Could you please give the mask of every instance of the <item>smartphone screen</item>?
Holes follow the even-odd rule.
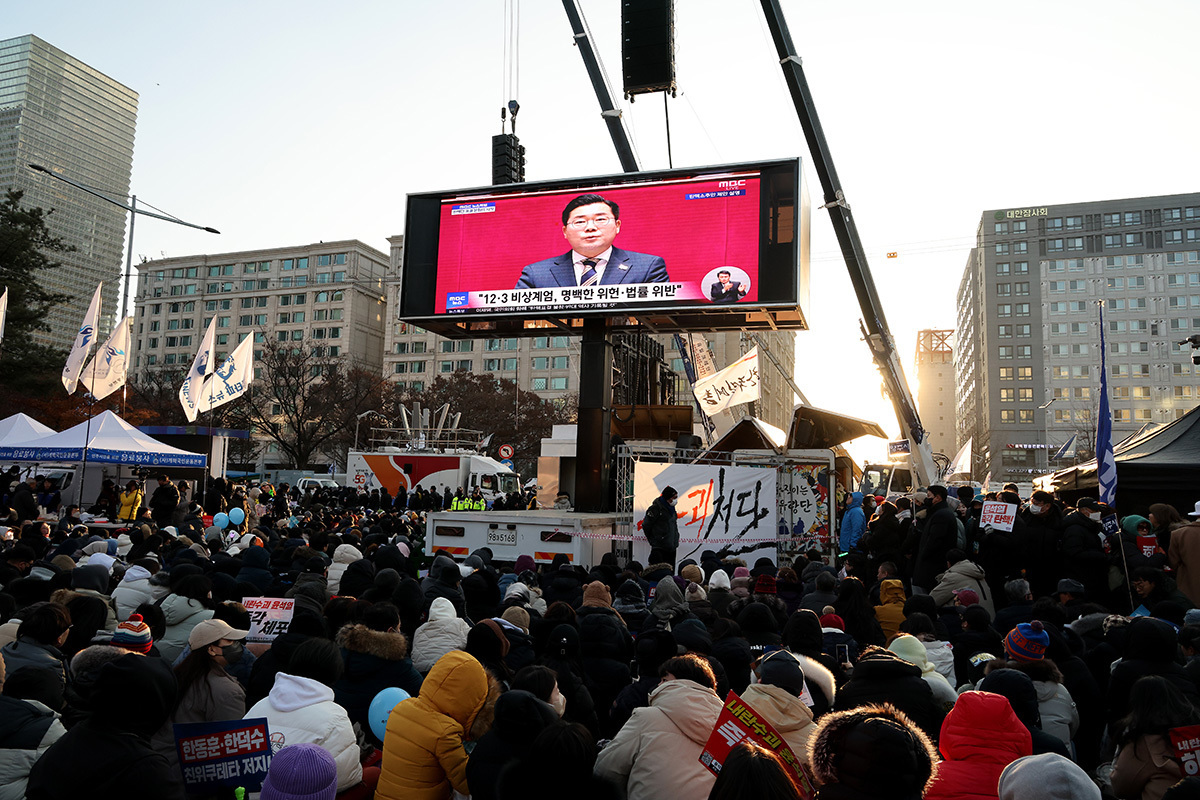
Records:
[[[849,655],[849,646],[846,644],[839,644],[835,646],[837,659],[838,663],[849,663],[850,660]]]

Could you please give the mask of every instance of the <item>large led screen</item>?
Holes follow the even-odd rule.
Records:
[[[798,161],[631,174],[582,181],[514,185],[463,192],[411,195],[406,233],[403,314],[416,317],[470,315],[538,317],[637,311],[678,307],[758,307],[796,304],[799,281],[798,224],[799,191]]]

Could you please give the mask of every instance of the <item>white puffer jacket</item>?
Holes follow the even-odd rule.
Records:
[[[334,702],[334,691],[318,681],[279,672],[268,696],[253,706],[246,714],[245,719],[266,717],[271,735],[273,753],[285,746],[302,743],[316,744],[329,752],[337,763],[337,791],[342,792],[360,783],[362,779],[360,752],[352,726],[345,710]]]
[[[144,603],[154,604],[167,593],[169,587],[152,584],[150,571],[138,564],[129,568],[120,584],[113,590],[112,598],[116,605],[116,611],[119,621],[127,620],[136,610],[138,606]]]
[[[362,554],[355,546],[348,544],[341,544],[335,550],[332,563],[327,570],[327,593],[329,597],[336,596],[340,589],[340,581],[346,570],[350,564],[363,558]]]
[[[1043,731],[1059,738],[1069,747],[1080,725],[1079,714],[1075,703],[1065,685],[1049,681],[1035,681],[1034,684],[1037,694]]]
[[[172,665],[187,645],[188,636],[197,624],[213,617],[213,610],[205,608],[199,601],[178,595],[172,594],[166,597],[161,606],[167,626],[164,637],[155,644],[165,663]]]
[[[5,697],[0,700],[0,740],[5,744],[0,749],[0,800],[23,800],[25,794],[29,773],[36,761],[66,732],[56,713],[38,701],[30,700],[21,700]]]
[[[413,641],[412,658],[413,666],[423,675],[429,672],[437,661],[448,652],[465,648],[467,637],[470,627],[465,620],[458,617],[452,604],[447,598],[439,597],[432,602],[428,621],[416,629]]]

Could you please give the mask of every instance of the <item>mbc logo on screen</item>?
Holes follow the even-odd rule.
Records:
[[[735,180],[731,181],[720,181],[717,187],[722,190],[727,189],[734,189],[743,188],[747,185],[745,180]]]
[[[447,295],[447,309],[466,307],[468,304],[468,299],[469,295],[465,292],[459,293],[451,293]]]

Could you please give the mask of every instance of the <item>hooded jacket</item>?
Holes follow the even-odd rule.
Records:
[[[939,607],[952,603],[955,599],[954,590],[967,589],[974,591],[979,598],[979,605],[988,610],[990,616],[994,617],[995,609],[991,591],[988,586],[984,569],[967,558],[954,564],[938,577],[937,585],[931,590],[930,594]]]
[[[857,547],[866,529],[866,520],[862,505],[864,495],[860,492],[851,492],[846,511],[843,515],[840,527],[839,544],[841,552],[847,552],[851,549]]]
[[[331,598],[339,594],[341,580],[346,570],[350,564],[363,558],[362,554],[357,548],[350,544],[342,544],[335,549],[332,562],[327,571],[326,575],[327,581],[326,585],[328,594]]]
[[[998,782],[998,800],[1024,800],[1035,797],[1039,800],[1101,800],[1102,796],[1099,788],[1084,770],[1061,755],[1047,753],[1018,759],[1004,769]]]
[[[944,760],[938,767],[936,778],[925,795],[925,800],[985,800],[997,798],[996,786],[1004,769],[1018,758],[1032,754],[1031,735],[1015,715],[1007,699],[999,695],[984,692],[970,691],[963,694],[943,722],[939,744]]]
[[[213,617],[213,610],[205,608],[200,601],[170,593],[161,604],[166,622],[166,631],[162,639],[156,642],[156,646],[165,662],[172,665],[187,645],[188,636],[197,624]]]
[[[152,583],[151,573],[145,567],[135,564],[127,570],[120,584],[113,590],[112,599],[115,603],[117,616],[121,622],[126,620],[136,611],[137,607],[144,603],[154,604],[167,593],[168,587]]]
[[[875,616],[886,639],[895,635],[901,622],[905,619],[903,607],[906,599],[902,581],[895,579],[883,580],[880,586],[880,598],[881,604],[874,607]]]
[[[468,634],[471,626],[457,615],[451,602],[444,598],[436,598],[431,605],[428,621],[417,628],[413,641],[412,662],[417,671],[423,674],[428,673],[442,656],[453,650],[461,650],[465,647]]]
[[[807,758],[809,741],[815,728],[812,712],[799,697],[793,695],[781,687],[767,684],[756,683],[748,686],[741,696],[744,701],[774,727],[790,747],[795,755],[802,759]]]
[[[351,723],[358,723],[364,731],[370,731],[368,714],[371,701],[383,689],[394,686],[402,689],[411,696],[419,694],[422,678],[407,657],[408,643],[403,633],[375,631],[361,624],[344,626],[337,634],[336,643],[341,647],[345,670],[343,676],[334,686],[335,701],[345,709]]]
[[[453,790],[464,795],[472,794],[467,779],[467,754],[462,744],[487,708],[491,687],[487,673],[480,663],[464,652],[454,651],[445,655],[436,663],[423,684],[419,696],[402,701],[393,711],[388,720],[380,776],[375,795],[378,800],[448,800]]]
[[[185,800],[181,777],[149,744],[150,736],[163,725],[176,701],[176,681],[165,660],[129,654],[103,666],[96,679],[92,700],[93,713],[58,739],[34,765],[30,773],[26,796],[32,800],[56,800],[81,797],[112,798],[128,796],[131,786],[154,787],[154,796],[163,800]]]
[[[56,713],[38,701],[17,699],[0,695],[0,800],[22,800],[25,796],[25,790],[30,771],[38,759],[66,732]]]
[[[932,690],[922,676],[921,668],[896,654],[880,648],[868,648],[857,664],[850,680],[840,688],[835,703],[836,710],[845,710],[874,703],[890,703],[903,712],[932,740],[938,735],[944,715],[941,704],[934,698]]]
[[[650,694],[650,707],[636,709],[630,719],[597,758],[593,774],[625,787],[627,800],[652,800],[669,797],[706,798],[716,778],[698,759],[721,711],[723,703],[712,690],[688,680],[673,680],[663,683]]]
[[[264,547],[250,546],[240,553],[241,567],[236,576],[237,582],[246,582],[255,586],[259,592],[265,592],[276,578],[269,569],[270,555]]]
[[[817,796],[820,800],[920,800],[936,768],[937,754],[929,740],[914,722],[892,705],[866,705],[822,717],[810,741],[809,765],[814,781],[820,787]]]
[[[268,696],[254,705],[246,714],[245,719],[267,718],[273,746],[277,743],[281,747],[302,743],[315,744],[324,748],[332,755],[337,765],[337,790],[341,792],[360,783],[362,779],[360,752],[351,723],[344,709],[334,701],[334,693],[331,688],[315,680],[279,672]]]
[[[639,583],[631,578],[623,582],[618,589],[613,600],[613,607],[621,616],[630,631],[640,631],[644,625],[649,614],[645,593]]]

